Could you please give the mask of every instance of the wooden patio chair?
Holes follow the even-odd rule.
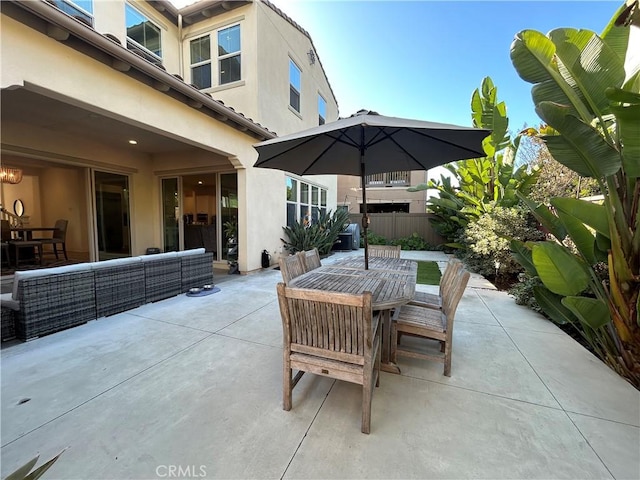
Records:
[[[290,288],[279,282],[277,289],[283,329],[283,409],[289,411],[292,407],[292,391],[305,372],[342,380],[362,385],[362,412],[361,431],[366,434],[370,432],[372,388],[379,385],[379,377],[381,354],[381,323],[379,313],[373,314],[371,291],[356,295],[316,290]],[[299,370],[293,378],[293,369]]]
[[[461,261],[456,258],[451,258],[448,262],[444,272],[440,281],[439,290],[439,294],[434,294],[423,292],[416,292],[411,304],[429,308],[438,309],[438,310],[442,308],[442,304],[443,292],[451,287],[452,282],[454,282],[458,273],[463,266]]]
[[[451,376],[452,337],[455,314],[457,307],[467,285],[470,275],[466,270],[460,269],[450,287],[444,290],[443,294],[442,309],[438,310],[409,304],[402,307],[399,314],[392,323],[391,355],[392,361],[396,361],[398,355],[429,360],[435,360],[444,363],[444,376]],[[441,343],[440,356],[403,347],[402,344],[398,345],[398,334],[403,334],[411,336],[437,340]]]
[[[298,252],[298,253],[281,258],[279,263],[283,281],[287,284],[293,279],[307,272],[306,269],[303,256],[304,256],[304,252]]]
[[[317,248],[313,248],[315,249],[309,250],[304,252],[304,256],[303,258],[305,265],[305,271],[309,271],[320,267],[321,263],[319,253]]]
[[[401,245],[394,246],[386,245],[369,245],[368,250],[369,258],[373,257],[394,258],[399,259],[401,252]]]

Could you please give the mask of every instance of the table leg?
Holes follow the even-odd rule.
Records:
[[[382,335],[382,339],[381,370],[391,373],[397,374],[401,373],[399,368],[396,364],[391,362],[390,358],[391,336],[391,310],[385,310],[381,312],[383,325]]]

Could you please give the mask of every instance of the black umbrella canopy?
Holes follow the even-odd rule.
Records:
[[[490,134],[490,130],[424,121],[383,116],[371,111],[362,110],[351,116],[297,133],[268,140],[254,145],[259,155],[255,167],[279,169],[300,175],[335,174],[361,176],[363,194],[363,224],[365,243],[365,267],[368,268],[368,255],[367,232],[368,221],[366,199],[365,176],[374,174],[395,171],[425,170],[453,161],[487,156],[482,147],[482,140]]]

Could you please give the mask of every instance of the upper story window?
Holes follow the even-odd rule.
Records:
[[[210,36],[206,35],[190,42],[191,81],[191,83],[195,85],[200,89],[210,88],[212,85]]]
[[[218,55],[219,77],[219,84],[221,85],[241,80],[241,55],[240,32],[240,25],[235,25],[230,27],[222,29],[218,31]]]
[[[326,100],[320,95],[318,95],[318,117],[319,125],[324,125],[326,122]]]
[[[297,66],[290,58],[289,67],[290,91],[290,105],[295,111],[300,112],[301,73],[300,69]]]
[[[132,43],[137,46],[142,48],[160,59],[162,57],[161,46],[161,37],[160,28],[152,22],[143,14],[127,3],[125,7],[126,21],[127,41]]]
[[[61,10],[71,16],[78,19],[91,26],[93,26],[93,0],[53,0],[54,5]]]

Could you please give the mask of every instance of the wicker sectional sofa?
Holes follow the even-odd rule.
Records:
[[[201,249],[116,259],[100,262],[84,263],[45,269],[15,272],[12,293],[1,294],[2,325],[1,336],[3,341],[15,338],[27,340],[131,309],[147,303],[175,296],[188,291],[192,287],[213,283],[213,254]]]

